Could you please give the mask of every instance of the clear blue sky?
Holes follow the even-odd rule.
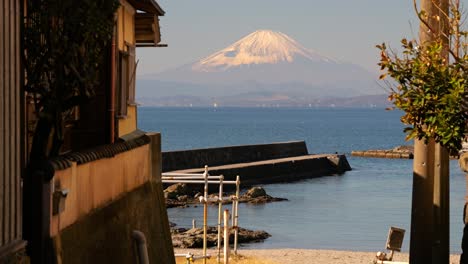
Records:
[[[378,51],[374,46],[384,41],[390,43],[393,47],[397,47],[401,38],[417,36],[418,24],[412,6],[412,0],[291,0],[287,1],[269,0],[237,0],[233,1],[217,0],[157,0],[167,14],[160,19],[162,42],[168,44],[168,48],[139,48],[136,53],[139,59],[138,74],[153,73],[193,62],[229,45],[244,36],[258,29],[269,29],[283,32],[296,40],[307,48],[313,49],[325,55],[344,61],[358,64],[369,70],[377,72]],[[461,0],[465,7],[468,0]]]

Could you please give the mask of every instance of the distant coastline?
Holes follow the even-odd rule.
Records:
[[[274,93],[265,92],[263,93],[242,94],[235,96],[230,96],[215,98],[210,98],[188,95],[184,95],[157,97],[150,97],[138,98],[137,100],[142,106],[155,107],[219,107],[258,107],[281,108],[335,108],[386,108],[391,106],[386,94],[349,97],[344,98],[334,97],[315,99],[313,98],[295,97]]]

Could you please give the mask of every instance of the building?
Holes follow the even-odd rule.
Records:
[[[24,153],[23,149],[24,137],[22,137],[23,126],[22,103],[22,82],[23,74],[20,62],[21,49],[20,32],[20,23],[21,1],[17,0],[8,1],[2,0],[0,6],[0,120],[0,262],[6,259],[14,259],[17,252],[23,252],[26,245],[22,235],[22,222],[21,199],[22,194],[21,185],[21,178],[24,166]]]
[[[63,126],[63,143],[60,149],[61,154],[48,160],[51,170],[43,171],[46,176],[34,177],[22,187],[21,180],[26,174],[25,169],[30,161],[28,157],[37,120],[33,107],[34,99],[24,93],[23,86],[25,75],[21,62],[22,44],[22,15],[28,1],[2,0],[0,7],[0,18],[5,25],[0,31],[2,48],[0,52],[0,213],[0,262],[21,262],[24,255],[28,255],[33,263],[136,263],[132,231],[137,230],[145,233],[151,263],[174,263],[172,245],[162,189],[161,176],[161,155],[160,134],[143,132],[137,128],[137,106],[135,100],[135,79],[137,64],[135,55],[139,47],[159,47],[161,39],[159,17],[165,13],[155,0],[121,0],[114,18],[115,24],[111,45],[102,55],[105,61],[94,96],[90,102],[75,107]]]

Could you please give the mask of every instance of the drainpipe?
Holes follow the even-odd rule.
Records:
[[[110,143],[114,143],[115,135],[115,96],[116,84],[115,80],[116,76],[115,70],[116,72],[116,56],[117,26],[116,27],[117,19],[117,14],[115,14],[114,17],[114,31],[112,36],[111,53],[111,71],[110,78],[111,78],[109,106],[109,120],[110,124],[109,129]]]
[[[138,264],[150,264],[148,255],[147,246],[145,235],[142,232],[135,230],[132,232],[132,236],[135,244],[135,248],[137,256],[137,260]]]

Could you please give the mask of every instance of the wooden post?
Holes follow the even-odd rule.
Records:
[[[434,176],[434,242],[433,263],[449,264],[450,258],[450,243],[449,239],[450,225],[449,216],[450,212],[449,193],[449,152],[440,144],[435,144],[434,162],[435,160]],[[439,5],[437,8],[438,13],[439,21],[434,21],[432,22],[437,29],[436,36],[443,44],[442,55],[446,60],[447,64],[449,61],[449,38],[447,37],[449,34],[449,19],[447,16],[449,13],[449,0],[441,0],[434,2]]]
[[[446,158],[443,148],[432,139],[426,144],[422,141],[416,139],[414,145],[413,186],[411,223],[410,254],[410,263],[448,263],[448,259],[441,262],[438,261],[446,257],[442,251],[448,250],[448,215],[444,215],[448,212],[448,155]],[[425,12],[426,16],[423,17],[426,23],[420,23],[420,30],[419,35],[420,41],[420,45],[426,45],[438,39],[441,39],[441,32],[448,26],[440,20],[446,17],[442,8],[448,8],[448,0],[421,0],[420,10]],[[448,39],[444,42],[449,43]]]
[[[435,165],[436,165],[434,173],[434,242],[433,263],[448,264],[450,259],[450,244],[449,237],[450,239],[449,231],[450,233],[449,210],[449,154],[447,150],[439,144],[435,144]]]
[[[228,264],[229,262],[229,253],[230,255],[229,240],[230,231],[229,224],[229,210],[226,209],[224,212],[224,254],[224,264]]]
[[[434,148],[434,144],[433,140],[425,144],[423,140],[415,139],[414,150],[413,177],[412,209],[411,218],[410,256],[410,263],[417,264],[432,263],[432,248],[433,244],[432,240],[433,224],[433,176],[434,162],[433,158]]]
[[[461,242],[462,253],[460,257],[460,263],[468,263],[468,213],[467,215],[468,209],[468,189],[466,189],[465,192],[465,205],[463,209],[463,222],[464,226],[463,231],[462,244]],[[461,154],[459,158],[459,165],[461,169],[465,174],[465,182],[467,182],[468,184],[468,150],[465,145],[464,147]]]
[[[218,239],[217,246],[217,263],[220,263],[221,247],[221,219],[223,200],[223,182],[224,176],[223,178],[222,174],[219,180],[220,181],[219,186],[218,214],[218,234],[217,241]]]
[[[236,206],[235,205],[234,219],[234,223],[233,228],[235,228],[234,231],[234,254],[238,255],[237,254],[238,238],[239,229],[238,222],[238,208],[239,204],[240,186],[240,178],[238,175],[236,178],[236,198],[234,202]]]
[[[204,202],[204,214],[203,233],[203,256],[207,256],[207,226],[208,210],[207,206],[208,198],[208,166],[205,166],[204,177],[205,177],[204,190],[204,198],[203,196]],[[206,264],[207,260],[204,258],[202,263]]]

